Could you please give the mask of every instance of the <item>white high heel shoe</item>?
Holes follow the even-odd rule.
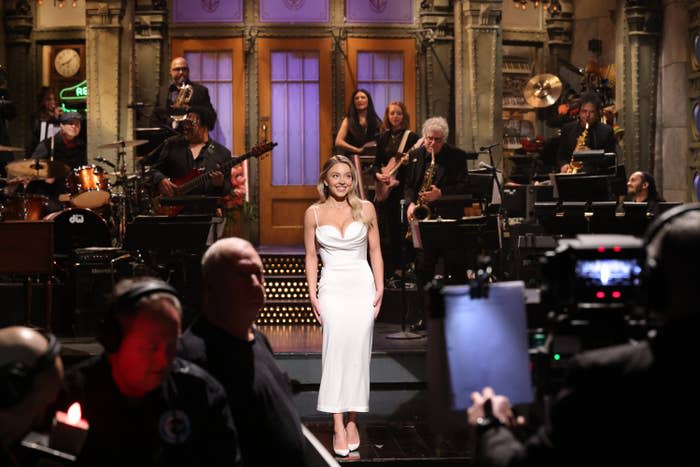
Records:
[[[342,457],[346,457],[350,454],[350,449],[346,448],[347,449],[337,449],[335,446],[335,435],[333,435],[333,450],[336,456]]]
[[[358,430],[356,423],[355,425],[356,428],[355,428],[358,433],[358,442],[356,443],[348,443],[348,448],[350,452],[355,451],[359,449],[360,444],[359,433],[359,428]],[[347,434],[347,429],[346,432]]]

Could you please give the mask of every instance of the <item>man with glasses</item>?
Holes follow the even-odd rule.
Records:
[[[213,108],[207,87],[189,80],[189,66],[187,60],[183,57],[175,57],[170,64],[170,72],[171,82],[165,85],[160,89],[157,101],[158,105],[154,113],[155,123],[165,126],[171,126],[173,117],[185,115],[190,106],[197,106]],[[183,86],[191,85],[191,94],[188,98],[184,98],[186,94],[181,94]]]
[[[225,162],[231,158],[231,154],[229,150],[217,142],[209,138],[209,132],[214,126],[217,117],[212,108],[192,106],[183,122],[183,135],[176,135],[166,140],[158,159],[151,169],[152,180],[160,194],[166,196],[175,196],[180,194],[178,189],[181,184],[176,180],[190,177],[194,170],[208,173],[205,182],[200,186],[191,190],[186,194],[193,195],[224,196],[230,190],[230,174],[217,169]]]
[[[429,207],[432,219],[437,217],[457,219],[463,217],[463,206],[459,203],[434,203],[445,196],[466,194],[468,185],[467,159],[468,153],[445,142],[449,134],[449,127],[444,117],[432,117],[425,121],[422,128],[422,145],[409,153],[404,190],[404,197],[408,205],[406,216],[410,222],[416,218],[414,213],[418,204]],[[438,259],[432,248],[417,248],[415,258],[419,304],[423,303],[423,286],[433,278],[434,274],[444,272],[436,270]],[[425,330],[427,307],[424,306],[424,317],[420,322],[413,326],[413,330]],[[435,164],[430,169],[432,160]],[[428,175],[432,180],[425,180]]]

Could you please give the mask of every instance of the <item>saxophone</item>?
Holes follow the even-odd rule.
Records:
[[[583,167],[583,163],[579,161],[574,161],[574,156],[575,152],[581,148],[586,146],[586,139],[588,135],[589,128],[589,124],[587,122],[584,131],[578,136],[574,150],[572,154],[571,159],[568,165],[567,174],[576,174]]]
[[[433,183],[435,168],[435,155],[433,150],[431,150],[431,161],[425,172],[422,184],[419,191],[419,194],[423,192],[428,191]],[[425,220],[431,218],[431,210],[427,204],[422,204],[420,196],[419,197],[414,208],[413,215],[414,219],[419,220]]]
[[[188,106],[193,94],[193,87],[189,84],[184,84],[179,88],[179,92],[174,102],[171,107],[174,109],[184,109]],[[187,113],[180,115],[171,115],[171,119],[175,122],[181,122],[187,118]]]

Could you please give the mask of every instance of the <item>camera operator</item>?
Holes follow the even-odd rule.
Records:
[[[467,410],[469,424],[477,429],[476,465],[491,466],[498,465],[577,466],[602,464],[609,465],[688,465],[695,456],[696,431],[692,427],[700,415],[697,398],[700,388],[693,370],[698,362],[698,345],[694,342],[700,329],[700,312],[697,307],[696,268],[700,261],[700,204],[682,206],[666,212],[649,227],[645,240],[645,273],[642,288],[648,295],[649,316],[656,319],[657,331],[648,341],[599,349],[579,354],[572,359],[564,386],[547,412],[545,423],[522,444],[511,430],[516,425],[509,399],[498,395],[490,388],[471,394],[472,406]]]
[[[22,448],[21,441],[32,429],[44,425],[47,408],[57,397],[63,375],[63,366],[59,353],[60,348],[54,336],[42,334],[28,327],[14,326],[0,329],[0,466],[28,466],[36,463],[32,452]]]

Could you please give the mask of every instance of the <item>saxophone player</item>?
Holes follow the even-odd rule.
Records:
[[[183,57],[176,57],[171,61],[169,74],[172,81],[160,88],[157,100],[158,106],[155,110],[153,116],[153,122],[154,126],[163,126],[172,127],[173,117],[186,116],[189,106],[204,107],[208,107],[213,110],[213,106],[211,102],[209,92],[207,87],[201,84],[193,82],[189,79],[189,66],[187,60]]]
[[[423,216],[415,216],[416,207],[427,207],[430,212],[430,217],[461,218],[463,214],[462,205],[438,206],[433,204],[444,196],[466,194],[468,185],[467,162],[468,156],[466,152],[447,143],[446,140],[449,134],[449,128],[446,119],[442,117],[432,117],[425,121],[422,128],[422,142],[420,147],[410,152],[404,188],[404,197],[408,203],[407,216],[409,220]],[[416,249],[415,254],[417,289],[419,296],[419,303],[423,303],[423,286],[430,281],[436,272],[441,273],[443,271],[436,271],[437,257],[430,249]],[[413,326],[414,330],[425,330],[426,312],[424,309],[424,318]],[[426,177],[432,178],[426,183]]]
[[[563,126],[558,148],[557,159],[561,173],[569,172],[569,162],[574,151],[582,151],[594,149],[602,149],[607,153],[616,153],[616,141],[613,130],[610,126],[599,121],[601,110],[601,101],[595,93],[581,95],[578,119]],[[588,125],[588,129],[583,141],[578,141]]]

